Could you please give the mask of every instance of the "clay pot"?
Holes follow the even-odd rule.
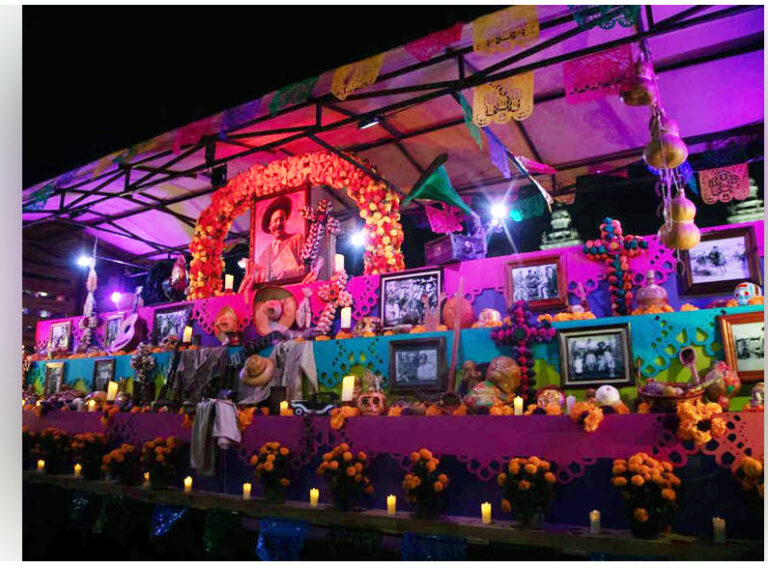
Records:
[[[642,61],[638,61],[635,67],[635,76],[629,85],[621,89],[620,93],[620,97],[623,103],[629,106],[651,106],[657,102],[657,94],[655,85],[653,79],[653,70],[651,65]]]

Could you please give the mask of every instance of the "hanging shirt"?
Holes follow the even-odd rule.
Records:
[[[297,342],[292,340],[277,343],[269,357],[275,362],[275,371],[270,385],[287,387],[288,400],[303,400],[305,395],[302,385],[302,372],[307,378],[313,394],[319,391],[317,373],[312,342]]]

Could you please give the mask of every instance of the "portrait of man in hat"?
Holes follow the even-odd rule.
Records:
[[[253,211],[251,236],[256,282],[272,282],[300,278],[305,274],[306,269],[300,255],[304,242],[305,223],[298,210],[306,204],[306,191],[298,191],[276,197],[272,199],[259,201],[255,205]]]

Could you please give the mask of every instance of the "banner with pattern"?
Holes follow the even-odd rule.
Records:
[[[702,200],[707,204],[713,204],[719,201],[725,203],[734,199],[741,200],[749,198],[749,184],[748,163],[733,165],[699,172],[699,182]]]
[[[318,80],[317,76],[292,84],[277,91],[270,102],[269,108],[270,114],[274,116],[278,111],[287,106],[293,104],[301,104],[309,98]]]
[[[539,38],[540,30],[536,5],[528,5],[524,6],[514,6],[473,20],[473,51],[484,54],[502,53],[531,44]]]
[[[334,74],[331,87],[331,91],[339,100],[344,100],[355,91],[364,87],[369,86],[375,83],[383,63],[384,53],[350,64],[339,67]]]
[[[500,124],[508,123],[512,119],[522,121],[529,117],[533,111],[533,93],[534,89],[533,76],[533,71],[500,80],[487,83],[474,88],[473,111],[473,121],[477,126],[484,127],[494,122]]]

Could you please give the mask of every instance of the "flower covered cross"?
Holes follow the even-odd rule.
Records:
[[[300,210],[301,215],[310,224],[308,235],[301,252],[301,260],[313,267],[317,260],[319,249],[319,245],[326,231],[330,234],[337,234],[340,229],[340,224],[337,218],[331,214],[333,206],[328,199],[321,199],[316,208],[304,207]]]
[[[353,301],[353,297],[346,289],[348,278],[346,271],[342,270],[334,273],[329,281],[318,288],[318,296],[325,305],[318,319],[317,330],[320,334],[326,335],[330,333],[331,327],[337,310],[341,307],[348,307],[352,305]]]

